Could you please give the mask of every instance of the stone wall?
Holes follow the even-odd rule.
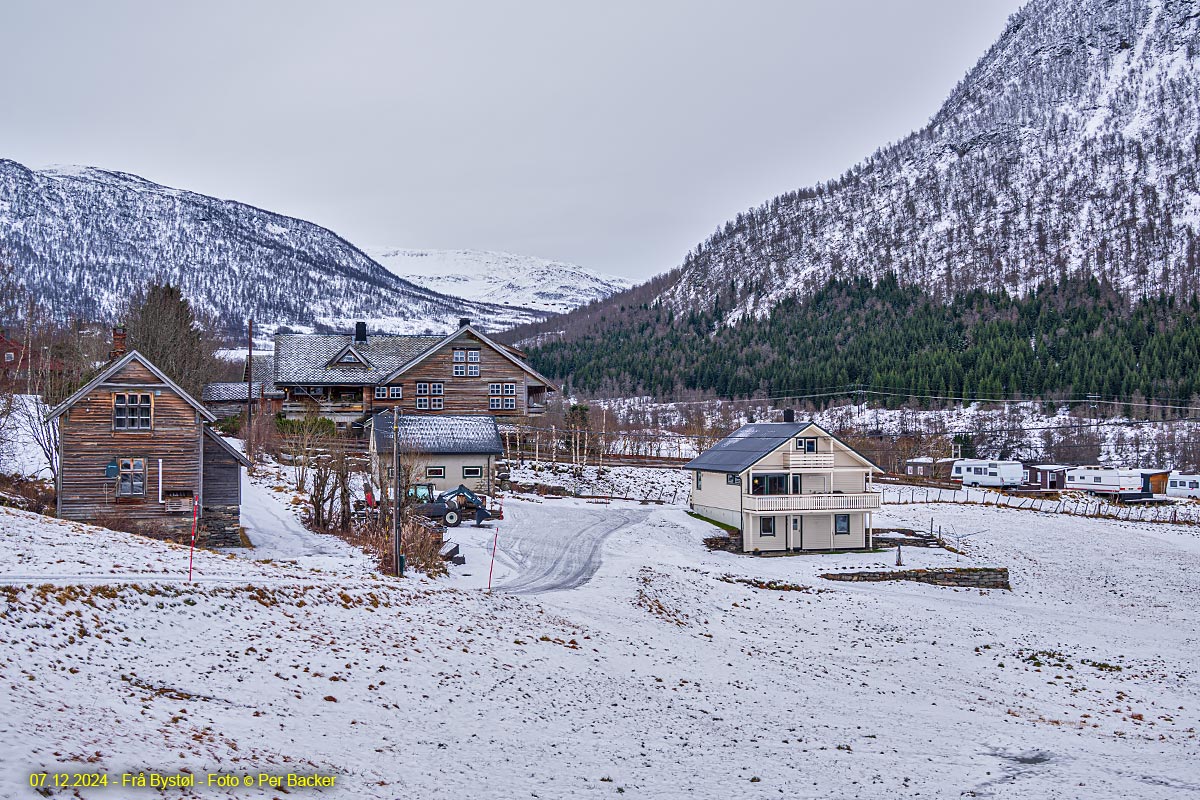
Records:
[[[203,507],[197,537],[197,544],[204,547],[214,548],[221,547],[239,547],[243,545],[240,533],[240,505],[214,505]]]
[[[921,569],[886,571],[848,572],[821,574],[821,578],[836,581],[863,582],[872,582],[902,580],[945,586],[969,588],[1011,590],[1008,568],[946,568],[942,569]]]

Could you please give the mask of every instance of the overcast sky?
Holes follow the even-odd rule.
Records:
[[[1,12],[0,155],[29,165],[84,164],[131,172],[161,183],[249,203],[326,225],[359,246],[497,249],[565,260],[638,280],[673,267],[697,243],[737,212],[786,191],[835,177],[874,149],[924,124],[950,90],[1000,33],[1019,0],[797,0],[525,2],[193,2],[4,2]]]

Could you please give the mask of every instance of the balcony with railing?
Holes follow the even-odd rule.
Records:
[[[841,494],[837,493],[825,494],[757,495],[745,495],[743,506],[746,511],[763,513],[778,512],[814,512],[871,511],[880,509],[880,494],[876,492]]]
[[[793,470],[814,469],[835,469],[834,453],[821,453],[789,452],[786,454],[788,468]]]

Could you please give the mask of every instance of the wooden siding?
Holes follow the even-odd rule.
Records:
[[[221,505],[240,505],[240,487],[241,465],[223,448],[209,437],[204,436],[204,481],[202,502],[204,506]]]
[[[136,362],[131,362],[122,371],[81,399],[61,417],[61,470],[59,490],[59,515],[65,518],[87,520],[114,515],[137,521],[178,524],[177,517],[190,516],[179,513],[167,513],[158,500],[161,458],[161,483],[164,497],[171,492],[198,494],[202,491],[201,458],[202,425],[196,410]],[[153,396],[152,428],[148,431],[114,431],[112,424],[113,394],[132,384],[138,386]],[[116,497],[116,480],[105,477],[106,467],[115,458],[146,458],[145,493],[138,497]]]

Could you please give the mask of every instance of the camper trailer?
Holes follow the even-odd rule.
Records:
[[[1178,472],[1171,472],[1168,481],[1166,494],[1171,497],[1177,497],[1200,498],[1200,474],[1185,474]]]
[[[1022,463],[1015,461],[1001,461],[978,459],[960,459],[954,463],[950,478],[966,487],[977,486],[995,488],[1007,488],[1020,486],[1024,481],[1024,469]]]
[[[1113,468],[1095,465],[1075,468],[1068,471],[1065,488],[1086,491],[1094,494],[1129,495],[1150,494],[1149,488],[1144,488],[1145,481],[1143,473],[1138,470]]]

